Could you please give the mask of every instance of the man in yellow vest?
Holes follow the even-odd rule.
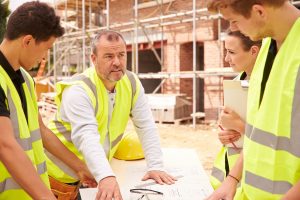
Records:
[[[255,64],[250,80],[250,85],[248,95],[247,120],[243,154],[222,184],[209,198],[209,200],[216,199],[261,199],[265,200],[288,199],[300,199],[300,85],[300,36],[300,11],[287,0],[209,0],[208,6],[209,10],[216,11],[220,11],[224,18],[230,22],[230,26],[232,30],[239,30],[253,40],[257,40],[265,38]],[[236,186],[241,179],[241,187],[236,191]]]
[[[47,150],[56,155],[70,167],[75,170],[81,180],[88,180],[92,181],[92,177],[84,164],[61,143],[58,139],[49,129],[45,127],[38,112],[33,80],[26,70],[30,70],[34,66],[38,64],[46,56],[54,41],[64,33],[64,29],[60,25],[59,18],[55,13],[54,9],[44,3],[36,2],[29,2],[22,5],[13,12],[9,18],[4,38],[0,46],[0,128],[1,132],[0,143],[0,199],[11,200],[48,199],[56,199],[49,188],[49,182],[46,167],[46,160],[43,147],[43,143]]]
[[[131,116],[143,147],[147,163],[148,171],[142,180],[153,179],[160,184],[166,183],[170,184],[174,183],[174,178],[163,171],[163,167],[162,154],[160,146],[158,133],[142,86],[135,74],[126,70],[126,57],[127,59],[125,39],[119,33],[112,31],[104,31],[97,33],[92,43],[92,52],[91,59],[94,65],[81,74],[73,77],[71,80],[58,83],[56,88],[57,92],[56,102],[59,106],[54,120],[50,123],[49,127],[68,148],[76,154],[79,158],[84,159],[98,183],[99,190],[97,195],[97,199],[116,200],[122,199],[116,178],[110,166],[109,161],[114,155],[123,136],[129,117]],[[69,184],[78,181],[65,166],[56,161],[55,157],[50,155],[49,168],[49,175],[60,182]]]

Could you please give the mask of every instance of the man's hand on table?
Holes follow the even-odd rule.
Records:
[[[164,183],[169,185],[173,184],[178,180],[174,177],[170,175],[163,171],[155,170],[151,170],[153,171],[148,171],[142,179],[142,181],[147,181],[145,180],[151,179],[155,180],[158,184],[164,184]]]
[[[118,200],[123,200],[121,194],[119,186],[117,182],[116,177],[110,176],[109,177],[103,178],[103,179],[99,181],[97,195],[95,200],[113,200],[111,199]]]

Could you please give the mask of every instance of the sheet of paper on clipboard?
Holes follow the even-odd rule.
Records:
[[[223,81],[224,99],[224,106],[226,106],[230,108],[236,112],[244,121],[246,121],[247,105],[247,101],[248,87],[249,85],[247,80],[225,80]],[[243,145],[243,134],[242,137],[237,141],[233,143],[240,149]],[[232,147],[233,147],[232,143],[225,146]]]

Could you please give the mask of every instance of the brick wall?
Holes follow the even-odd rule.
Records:
[[[180,57],[178,56],[180,52],[180,44],[177,43],[176,40],[172,40],[174,41],[171,43],[168,42],[164,49],[164,58],[165,58],[164,62],[163,71],[170,72],[174,72],[179,71],[180,65]],[[180,80],[175,78],[171,78],[171,79],[166,80],[165,85],[164,83],[162,92],[165,93],[179,93],[180,85]]]
[[[191,71],[193,68],[193,43],[191,42],[187,43],[185,43],[180,45],[180,52],[179,56],[180,60],[180,71]],[[193,101],[193,80],[190,78],[184,78],[180,79],[180,93],[186,94],[192,103]],[[192,111],[192,107],[191,105],[189,109],[191,113]]]
[[[205,78],[205,106],[206,118],[209,119],[217,119],[218,117],[218,109],[223,103],[223,99],[221,91],[222,91],[222,78],[220,77],[209,77]],[[223,42],[221,43],[218,41],[205,41],[204,44],[204,52],[205,70],[210,70],[211,68],[222,67],[224,66],[223,49],[224,47]]]

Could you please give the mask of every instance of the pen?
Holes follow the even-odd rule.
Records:
[[[237,146],[233,143],[235,142],[231,142],[231,144],[235,147],[233,148],[237,148]],[[221,130],[224,130],[222,126],[220,124],[218,125]]]

